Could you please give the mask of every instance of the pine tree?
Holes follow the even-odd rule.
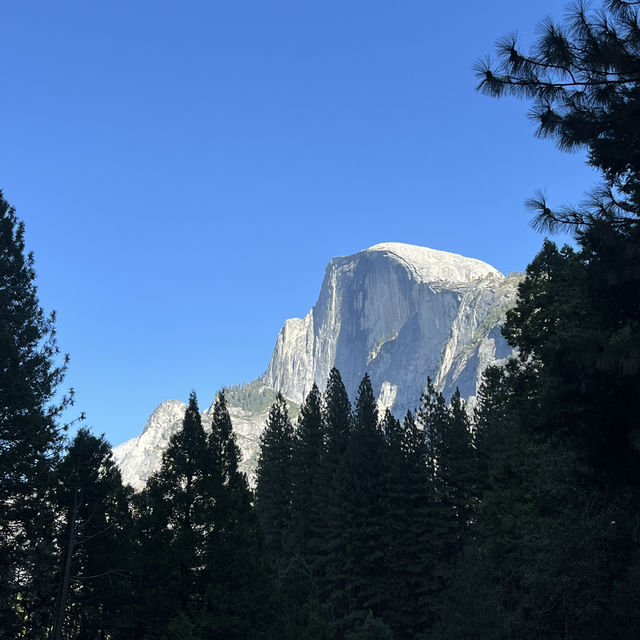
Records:
[[[207,490],[215,506],[214,521],[218,523],[218,528],[228,522],[232,521],[234,512],[244,513],[248,511],[251,498],[246,477],[239,469],[241,455],[233,429],[224,392],[220,391],[217,396],[213,408],[211,429],[207,441],[207,450],[208,454],[207,465],[208,484]]]
[[[324,399],[324,407],[323,416],[326,441],[325,472],[328,480],[332,477],[347,447],[351,429],[351,406],[348,395],[338,369],[332,367],[327,382]]]
[[[317,577],[320,601],[326,606],[330,598],[331,583],[327,577],[336,571],[333,565],[339,555],[340,539],[334,536],[335,529],[330,524],[331,514],[338,510],[337,496],[334,490],[334,481],[337,470],[348,446],[352,421],[350,401],[338,370],[333,367],[328,378],[324,398],[322,419],[325,438],[324,451],[320,461],[317,473],[315,497],[317,503],[318,527],[314,534],[317,541],[317,550],[315,555],[314,570]]]
[[[256,507],[265,537],[267,548],[277,564],[281,563],[291,533],[292,501],[292,483],[293,429],[289,417],[286,402],[282,395],[278,394],[270,410],[265,429],[260,438],[260,450],[256,478]]]
[[[432,530],[434,496],[427,471],[426,456],[427,450],[423,431],[417,424],[412,413],[408,412],[402,424],[387,412],[383,421],[383,427],[388,448],[387,513],[386,532],[388,549],[387,554],[387,583],[389,587],[389,603],[386,619],[398,638],[419,638],[433,621],[430,617],[428,597],[432,589],[434,560],[431,547],[426,542]]]
[[[495,67],[489,57],[476,65],[480,91],[491,96],[515,95],[533,101],[531,117],[538,125],[537,136],[553,138],[561,150],[588,149],[588,163],[602,173],[604,184],[582,209],[566,208],[559,211],[550,211],[543,199],[531,204],[539,212],[534,224],[540,228],[552,230],[562,227],[572,230],[591,227],[598,220],[622,229],[636,226],[640,207],[640,125],[637,118],[640,105],[640,56],[637,2],[622,0],[609,0],[598,13],[590,13],[588,4],[578,3],[569,8],[565,25],[546,20],[541,26],[541,33],[530,54],[519,51],[517,37],[513,35],[503,37],[496,46],[500,62]]]
[[[461,550],[467,537],[478,495],[478,468],[476,456],[472,441],[472,432],[471,421],[464,402],[457,388],[449,403],[450,420],[447,426],[446,440],[443,444],[443,450],[440,455],[441,476],[447,493],[447,500],[455,515],[457,526],[458,550]]]
[[[57,594],[50,638],[56,640],[62,637],[99,637],[109,634],[118,626],[120,609],[129,597],[128,575],[130,556],[131,519],[129,510],[130,490],[123,488],[120,474],[111,456],[111,448],[103,437],[95,437],[86,429],[80,428],[56,470],[56,505],[63,512],[60,542],[60,565]]]
[[[494,96],[513,94],[533,101],[532,116],[539,126],[538,134],[553,139],[562,150],[587,149],[588,163],[599,171],[603,181],[582,206],[552,210],[541,195],[529,203],[537,213],[533,226],[545,230],[574,232],[579,250],[561,249],[547,243],[530,268],[520,291],[521,303],[506,326],[511,343],[533,352],[550,376],[557,376],[560,386],[548,385],[548,392],[559,400],[565,390],[574,398],[563,405],[579,410],[563,424],[592,455],[591,462],[607,482],[636,482],[640,476],[640,451],[635,416],[640,410],[637,390],[640,380],[640,272],[640,147],[640,57],[637,2],[610,0],[597,15],[581,2],[570,9],[565,25],[546,22],[531,54],[521,52],[513,35],[502,39],[498,47],[499,67],[484,63],[479,64],[480,90]],[[573,361],[564,365],[565,355]]]
[[[220,391],[214,404],[211,430],[207,445],[208,460],[206,466],[208,476],[205,492],[210,505],[208,528],[204,557],[203,593],[204,602],[195,619],[196,625],[204,637],[214,640],[246,640],[250,638],[270,640],[283,637],[284,631],[281,606],[275,576],[271,569],[257,515],[251,503],[252,498],[246,477],[239,469],[241,455],[235,437],[224,393]]]
[[[322,416],[322,399],[318,388],[314,383],[302,406],[294,437],[292,475],[293,484],[292,523],[293,528],[292,543],[293,552],[298,554],[311,573],[317,556],[319,540],[318,533],[323,516],[319,499],[319,475],[321,463],[324,455],[325,437]]]
[[[408,470],[403,449],[403,427],[387,408],[380,424],[386,444],[385,457],[385,468],[384,523],[386,551],[385,556],[385,580],[387,584],[389,599],[388,607],[384,612],[387,616],[386,620],[400,637],[411,638],[406,629],[410,624],[406,615],[406,609],[410,606],[408,600],[407,577],[406,547],[409,522],[409,480],[406,475]]]
[[[181,429],[173,435],[163,456],[161,469],[150,478],[144,491],[136,499],[137,520],[136,525],[138,542],[135,585],[136,597],[129,615],[132,625],[122,636],[160,638],[166,631],[169,624],[181,614],[191,617],[202,604],[202,557],[205,551],[209,524],[209,504],[205,486],[205,474],[207,455],[205,432],[202,425],[196,395],[192,391]]]
[[[59,350],[56,343],[54,313],[47,317],[39,305],[36,288],[33,255],[25,253],[24,226],[0,191],[0,363],[0,570],[0,638],[18,635],[20,627],[32,638],[41,637],[47,625],[55,584],[51,578],[53,561],[51,533],[54,523],[50,491],[50,474],[61,445],[60,431],[57,420],[64,408],[72,402],[69,396],[56,403],[53,398],[66,370],[66,360],[58,364]]]
[[[331,516],[332,536],[339,541],[335,551],[341,555],[336,556],[332,574],[328,576],[332,586],[330,602],[339,638],[346,630],[353,629],[356,622],[363,622],[370,611],[377,617],[385,612],[388,598],[385,580],[386,576],[385,495],[386,486],[385,445],[383,434],[378,423],[377,406],[369,378],[366,374],[360,384],[355,404],[351,437],[337,472],[334,484],[336,495],[336,510]]]
[[[430,509],[430,525],[424,539],[430,559],[430,581],[424,583],[426,609],[428,613],[428,624],[433,625],[441,615],[444,604],[442,595],[461,556],[471,516],[471,511],[477,492],[477,482],[478,470],[472,445],[470,424],[458,392],[453,396],[451,406],[447,405],[441,393],[436,391],[433,382],[429,380],[417,414],[417,419],[423,430],[426,450],[425,457]]]

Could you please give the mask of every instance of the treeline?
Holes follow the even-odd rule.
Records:
[[[380,417],[368,375],[363,378],[352,409],[338,370],[332,369],[323,397],[315,385],[305,400],[295,430],[288,417],[285,399],[279,396],[271,410],[264,433],[257,473],[256,509],[263,527],[267,550],[277,570],[289,617],[303,626],[305,638],[423,638],[439,619],[445,605],[444,589],[469,534],[480,488],[480,473],[468,415],[458,393],[448,406],[430,382],[416,413],[408,413],[401,423],[388,410]]]

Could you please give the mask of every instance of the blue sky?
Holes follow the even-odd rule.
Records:
[[[86,411],[89,425],[116,444],[138,433],[155,405],[168,398],[184,399],[194,387],[204,408],[222,385],[252,380],[265,370],[279,329],[286,318],[305,314],[315,301],[327,261],[384,241],[410,242],[479,258],[506,272],[523,270],[540,246],[543,238],[529,228],[523,201],[541,187],[555,204],[577,202],[596,178],[581,155],[561,154],[550,141],[535,139],[525,103],[510,99],[495,100],[476,93],[472,63],[492,50],[497,37],[516,29],[527,43],[546,14],[562,19],[565,6],[561,1],[458,3],[356,1],[122,2],[32,2],[25,0],[3,6],[0,187],[26,224],[28,247],[35,252],[40,299],[45,309],[57,309],[60,347],[72,356],[66,385],[77,389],[75,412]]]

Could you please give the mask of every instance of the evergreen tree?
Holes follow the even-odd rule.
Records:
[[[385,611],[386,619],[400,637],[411,638],[406,629],[410,624],[406,616],[406,611],[410,604],[411,595],[406,587],[408,582],[406,555],[407,535],[410,515],[409,510],[410,499],[408,493],[410,480],[407,476],[408,468],[404,454],[402,425],[387,408],[381,422],[381,428],[386,442],[385,459],[385,468],[384,523],[386,551],[385,556],[385,580],[387,584],[389,603]]]
[[[347,449],[336,474],[334,485],[336,496],[336,512],[331,514],[332,535],[339,541],[334,547],[339,555],[334,560],[333,572],[328,577],[331,587],[330,603],[339,638],[356,624],[365,620],[369,612],[378,617],[386,611],[388,596],[386,584],[386,564],[385,559],[387,539],[385,535],[386,476],[384,436],[378,422],[377,406],[369,378],[366,374],[360,384],[355,404],[352,432]]]
[[[500,66],[482,65],[480,89],[492,95],[510,93],[531,99],[540,135],[553,138],[562,149],[586,148],[589,163],[601,172],[602,182],[581,207],[552,210],[541,196],[529,202],[537,214],[533,225],[540,229],[574,231],[578,249],[558,248],[548,241],[527,270],[516,307],[508,316],[504,334],[520,355],[501,372],[490,371],[478,423],[478,452],[485,470],[485,497],[477,518],[477,576],[488,576],[494,588],[494,618],[507,622],[500,637],[537,637],[561,629],[565,638],[631,637],[638,620],[631,602],[637,597],[639,540],[637,508],[640,472],[640,450],[637,425],[640,402],[637,392],[640,381],[640,226],[640,119],[640,56],[637,2],[610,0],[599,14],[591,14],[582,2],[571,9],[565,26],[547,22],[530,56],[518,50],[515,38],[506,38],[499,44]],[[545,488],[544,498],[532,486]],[[462,588],[468,603],[474,598]]]
[[[466,539],[472,519],[472,514],[478,495],[478,468],[475,452],[472,441],[472,432],[471,421],[464,402],[457,388],[449,403],[450,417],[447,427],[446,439],[443,443],[443,449],[440,454],[440,473],[447,495],[447,500],[454,513],[457,525],[459,545],[460,550]]]
[[[60,567],[51,638],[98,638],[110,634],[119,624],[120,607],[129,599],[129,586],[127,572],[129,568],[131,524],[129,509],[130,491],[123,487],[120,474],[111,456],[111,448],[103,438],[92,436],[87,429],[80,429],[57,468],[57,505],[63,512],[60,542]]]
[[[430,579],[423,582],[428,625],[433,625],[441,615],[444,604],[442,595],[461,556],[465,539],[470,525],[472,510],[478,490],[478,469],[472,444],[470,422],[459,393],[455,393],[448,407],[441,392],[436,391],[432,381],[428,380],[427,387],[423,395],[417,417],[424,433],[426,470],[428,487],[427,491],[430,511],[430,525],[424,539],[430,558]]]
[[[317,541],[317,550],[314,567],[317,577],[320,599],[325,606],[330,599],[331,581],[327,577],[337,570],[332,564],[340,561],[340,537],[335,536],[337,529],[330,524],[331,514],[339,511],[338,499],[334,489],[334,481],[337,470],[348,446],[351,429],[351,404],[339,372],[334,366],[329,375],[325,392],[322,418],[325,437],[324,452],[319,464],[317,475],[315,496],[320,525],[315,534]]]
[[[330,370],[324,397],[324,410],[323,415],[326,438],[326,454],[324,464],[327,481],[332,477],[347,447],[351,429],[351,404],[339,371],[334,367]]]
[[[137,497],[136,504],[138,516],[136,525],[138,542],[136,568],[136,598],[130,614],[131,627],[123,632],[123,637],[162,638],[170,623],[182,613],[189,618],[202,604],[203,557],[209,526],[209,503],[205,492],[206,440],[202,425],[195,392],[191,392],[181,430],[173,435],[163,456],[161,469],[150,478],[144,491]]]
[[[387,513],[386,531],[388,548],[387,555],[387,581],[389,593],[389,603],[386,619],[398,638],[412,639],[421,637],[431,622],[428,597],[432,590],[434,559],[431,548],[427,541],[432,529],[434,495],[427,472],[425,435],[409,411],[401,425],[388,411],[382,423],[388,448]]]
[[[602,173],[604,184],[582,209],[567,208],[559,211],[551,211],[543,200],[531,204],[539,212],[534,224],[539,228],[554,230],[562,226],[572,230],[591,227],[599,220],[623,229],[636,226],[640,207],[640,126],[637,115],[640,108],[640,55],[637,2],[622,0],[608,0],[598,13],[590,13],[588,4],[578,3],[569,9],[565,25],[546,20],[541,27],[542,32],[530,54],[520,52],[515,34],[503,37],[496,46],[500,62],[495,67],[489,58],[478,63],[476,68],[481,92],[498,97],[509,94],[533,101],[530,115],[538,125],[538,136],[553,138],[561,150],[588,149],[588,163]],[[634,273],[621,276],[636,279]]]
[[[0,520],[0,637],[16,637],[22,628],[31,638],[40,638],[47,627],[55,585],[51,578],[54,560],[51,533],[55,524],[50,492],[50,474],[61,445],[61,438],[57,418],[71,400],[69,396],[56,403],[53,398],[66,370],[66,361],[57,363],[59,351],[55,339],[54,313],[47,317],[39,305],[36,288],[33,256],[25,251],[24,226],[0,191]]]
[[[293,429],[289,417],[286,402],[282,395],[278,394],[270,410],[265,429],[260,438],[260,450],[256,478],[256,507],[265,537],[267,548],[276,563],[280,563],[290,535],[292,512],[292,481]]]
[[[547,243],[530,268],[520,291],[521,303],[507,326],[509,340],[534,354],[544,366],[544,376],[557,377],[561,385],[554,391],[551,383],[547,389],[558,400],[567,392],[573,399],[562,404],[577,411],[562,422],[591,454],[591,465],[598,467],[606,482],[636,482],[640,475],[640,449],[635,418],[640,408],[637,390],[640,377],[640,275],[636,266],[640,261],[640,80],[640,56],[637,3],[611,0],[599,14],[591,14],[582,2],[571,9],[565,26],[547,22],[532,54],[521,53],[514,37],[504,38],[499,45],[500,66],[479,65],[480,90],[496,97],[508,93],[533,100],[532,117],[539,123],[538,135],[552,137],[562,149],[586,148],[589,163],[602,174],[602,184],[581,207],[552,210],[541,196],[530,203],[537,213],[533,225],[541,229],[574,231],[580,251],[560,250]],[[568,353],[573,362],[564,365],[561,360]]]
[[[324,516],[321,512],[319,496],[319,477],[321,462],[324,456],[325,436],[322,415],[322,399],[318,388],[314,383],[302,406],[294,438],[292,474],[293,484],[292,518],[293,530],[292,543],[294,552],[298,554],[311,572],[318,554],[319,534]]]
[[[484,384],[483,396],[491,399],[490,403],[480,406],[478,420],[488,461],[484,498],[476,515],[472,538],[448,594],[449,603],[436,634],[436,638],[458,638],[473,633],[490,638],[539,638],[561,633],[566,638],[631,637],[632,616],[615,614],[611,596],[613,584],[625,585],[620,592],[620,602],[629,603],[634,568],[626,566],[635,543],[627,530],[635,515],[622,515],[622,504],[607,504],[607,497],[590,480],[579,453],[561,433],[549,438],[538,426],[549,418],[543,401],[544,386],[533,364],[513,360],[503,370],[493,369]]]
[[[239,469],[241,455],[233,429],[224,391],[217,394],[213,409],[211,430],[207,440],[207,449],[208,455],[206,464],[207,474],[207,490],[214,506],[213,520],[218,524],[218,531],[226,524],[233,521],[234,514],[248,511],[251,498],[246,477]]]
[[[251,503],[251,495],[245,475],[239,469],[240,453],[233,430],[224,393],[220,392],[214,404],[211,430],[207,445],[208,459],[206,463],[207,477],[205,492],[211,506],[205,550],[202,560],[204,568],[203,583],[204,603],[194,618],[201,637],[213,640],[247,640],[276,639],[284,636],[284,627],[276,580],[269,563],[257,515]]]

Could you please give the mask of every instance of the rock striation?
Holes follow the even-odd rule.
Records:
[[[382,243],[350,256],[335,258],[328,264],[317,302],[305,317],[286,320],[280,332],[266,372],[253,383],[232,389],[228,395],[231,416],[248,473],[254,468],[260,436],[269,407],[263,401],[279,391],[295,406],[300,404],[315,382],[322,390],[333,365],[339,369],[350,397],[354,398],[359,382],[365,373],[369,374],[381,408],[390,408],[398,417],[417,405],[429,377],[447,398],[458,387],[463,397],[473,404],[482,373],[487,365],[510,356],[511,350],[499,331],[507,309],[515,304],[518,277],[506,277],[485,262],[455,254],[401,243]],[[139,490],[160,463],[162,450],[181,423],[185,407],[179,401],[167,401],[159,406],[149,419],[141,436],[114,448],[114,456],[126,481]],[[203,414],[205,425],[209,422],[207,409]]]

